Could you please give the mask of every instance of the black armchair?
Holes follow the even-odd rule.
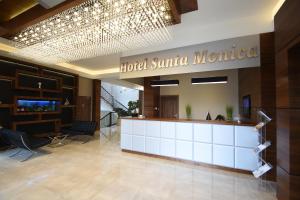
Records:
[[[82,143],[85,143],[89,141],[94,135],[96,130],[96,122],[92,121],[75,121],[71,124],[73,125],[69,128],[65,128],[61,130],[62,134],[67,135],[70,137],[77,136],[88,136],[88,140],[87,140]]]
[[[30,154],[28,157],[21,161],[21,162],[25,161],[29,159],[36,153],[34,150],[47,145],[51,143],[51,140],[48,138],[42,138],[30,136],[27,133],[18,131],[14,131],[7,129],[1,129],[0,131],[2,136],[7,140],[13,145],[21,149],[14,154],[9,157],[13,157],[20,153],[21,151],[26,150],[30,152]]]

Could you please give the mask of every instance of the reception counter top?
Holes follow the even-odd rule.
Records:
[[[241,123],[224,121],[202,120],[172,119],[160,118],[121,118],[121,149],[126,151],[135,152],[182,160],[192,161],[196,163],[203,163],[211,165],[215,165],[232,169],[251,171],[257,169],[260,163],[257,154],[253,151],[259,144],[259,133],[254,127],[254,123]]]
[[[141,120],[156,121],[176,122],[182,122],[193,123],[210,124],[228,125],[246,126],[254,126],[257,124],[253,122],[242,122],[238,123],[237,121],[229,121],[213,120],[209,120],[191,119],[186,119],[168,118],[148,118],[128,117],[122,117],[121,119]]]

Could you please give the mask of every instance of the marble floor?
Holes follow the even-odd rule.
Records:
[[[120,151],[118,129],[114,129],[102,134],[89,143],[83,144],[74,141],[64,146],[53,148],[47,147],[42,149],[44,152],[39,154],[31,160],[24,162],[18,162],[19,157],[9,159],[8,155],[12,154],[14,150],[0,152],[0,200],[96,200],[109,200],[113,199],[118,200],[164,200],[168,199],[173,200],[190,200],[194,199],[207,200],[271,200],[276,199],[274,188],[268,183],[263,183],[253,178],[252,176],[203,167],[172,161],[126,153]]]

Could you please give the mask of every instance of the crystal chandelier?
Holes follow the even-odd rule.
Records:
[[[166,27],[173,24],[172,17],[168,0],[88,0],[77,6],[64,11],[50,18],[29,27],[21,31],[11,38],[13,45],[19,49],[13,54],[36,60],[41,62],[53,64],[78,60],[97,56],[104,55],[160,44],[170,39],[170,35]]]

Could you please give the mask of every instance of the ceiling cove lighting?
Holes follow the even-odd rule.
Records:
[[[128,50],[140,48],[163,43],[170,40],[171,36],[166,27],[173,24],[173,19],[169,0],[88,0],[77,6],[64,11],[36,24],[28,27],[10,38],[13,46],[20,49],[13,53],[18,56],[29,58],[52,64],[67,62],[98,56],[116,53]]]
[[[178,86],[179,84],[179,80],[153,80],[155,81],[150,81],[150,85],[153,87],[157,87],[168,86]]]
[[[191,82],[193,85],[206,84],[223,84],[228,82],[228,78],[225,76],[221,76],[223,77],[213,77],[197,78],[193,78],[192,77]]]

